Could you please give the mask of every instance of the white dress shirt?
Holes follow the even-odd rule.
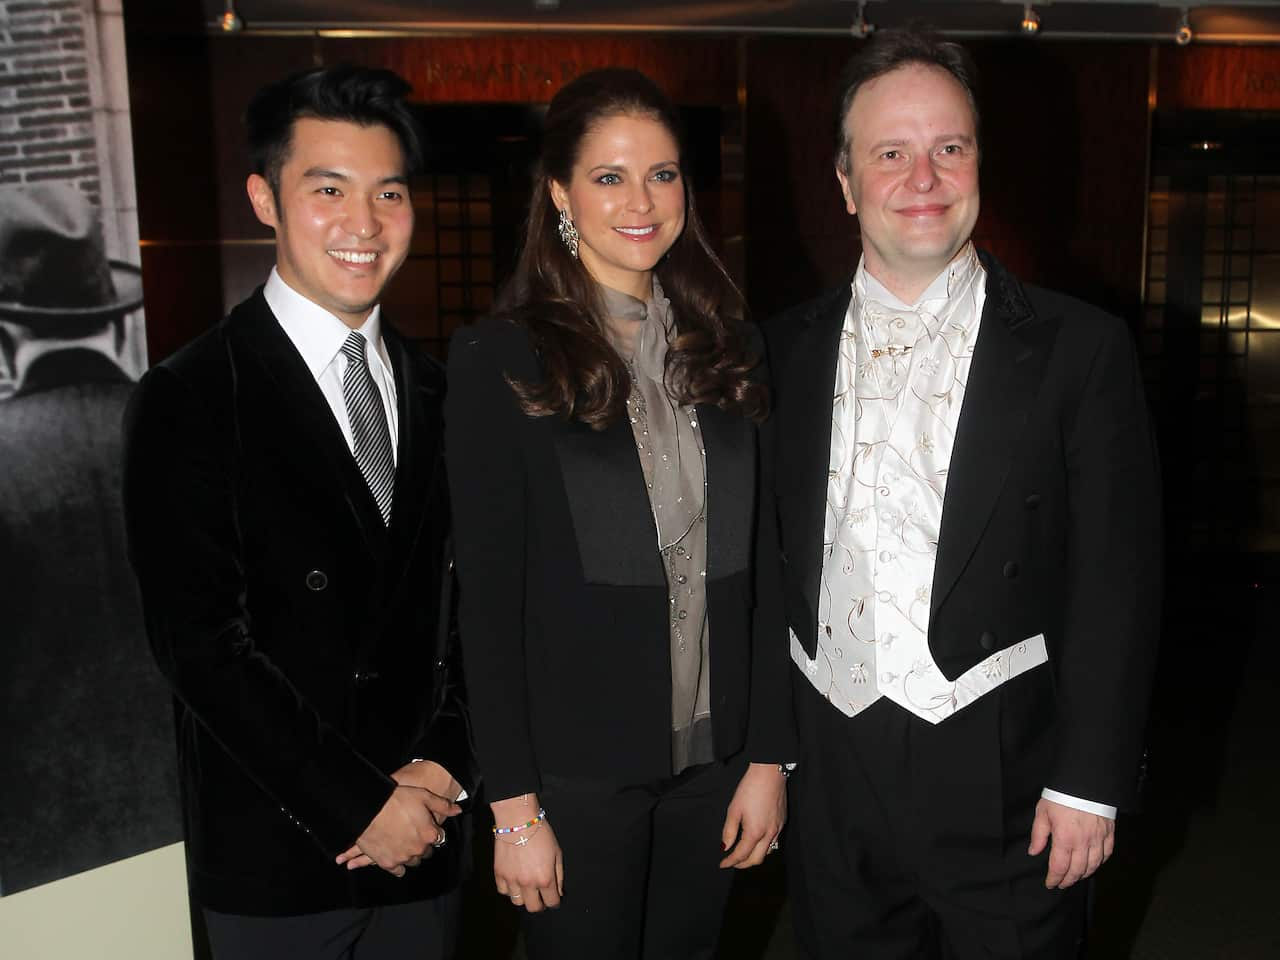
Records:
[[[985,298],[985,272],[969,244],[927,288],[914,306],[902,303],[859,264],[840,341],[833,406],[816,657],[810,661],[797,637],[791,635],[791,656],[817,690],[851,718],[884,696],[929,723],[938,723],[1019,674],[1048,663],[1043,633],[994,652],[952,682],[941,674],[928,647],[930,599],[948,468]],[[1047,799],[1113,818],[1114,808],[1046,790]]]
[[[267,303],[280,325],[299,353],[323,394],[350,449],[354,453],[354,441],[343,391],[343,378],[348,361],[341,349],[352,329],[334,315],[290,287],[273,267],[263,291]],[[393,455],[398,463],[398,420],[395,378],[380,328],[380,305],[376,305],[359,330],[368,342],[367,360],[371,375],[381,397],[392,442]]]

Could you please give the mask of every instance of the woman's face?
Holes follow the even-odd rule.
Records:
[[[579,235],[579,258],[596,282],[647,301],[651,294],[651,271],[680,235],[685,224],[685,196],[677,144],[669,130],[651,115],[626,113],[606,118],[585,134],[568,184],[551,181],[551,196],[557,208],[570,213]]]

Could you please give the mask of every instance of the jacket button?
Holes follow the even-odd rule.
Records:
[[[1034,510],[1040,505],[1041,497],[1038,493],[1032,493],[1026,497],[1024,503],[1026,508]]]
[[[991,631],[986,631],[982,633],[979,642],[981,647],[985,650],[992,651],[996,648],[997,642],[996,636]]]
[[[1019,565],[1013,561],[1008,561],[1003,567],[1003,573],[1004,577],[1011,580],[1016,578],[1019,573]]]
[[[312,570],[306,575],[305,582],[308,589],[315,592],[323,591],[328,586],[328,577],[322,570]]]

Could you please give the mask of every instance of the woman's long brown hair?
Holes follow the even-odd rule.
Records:
[[[652,116],[681,143],[675,112],[665,95],[644,75],[631,69],[611,68],[585,73],[562,88],[550,103],[522,250],[514,274],[499,301],[500,314],[529,330],[544,373],[538,383],[508,379],[526,415],[572,417],[599,431],[623,416],[631,385],[627,367],[606,336],[606,321],[595,283],[583,265],[570,256],[557,234],[558,212],[550,196],[549,181],[568,186],[583,138],[607,118],[622,115]],[[682,176],[686,206],[686,228],[654,270],[672,307],[678,334],[667,351],[665,383],[672,396],[683,404],[711,404],[758,421],[768,412],[767,389],[750,374],[759,362],[747,338],[742,297],[710,245],[694,206],[689,180]]]

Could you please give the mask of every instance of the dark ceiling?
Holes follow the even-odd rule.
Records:
[[[859,14],[858,0],[710,0],[706,2],[639,2],[635,0],[455,0],[446,3],[423,0],[233,0],[234,8],[248,32],[313,32],[318,30],[391,32],[578,31],[699,31],[725,33],[847,34]],[[1265,0],[1239,0],[1230,4],[1168,1],[1139,3],[1108,0],[1076,0],[1072,2],[1037,2],[1032,4],[1041,21],[1040,38],[1104,37],[1172,40],[1185,9],[1197,40],[1211,42],[1280,43],[1280,3]],[[865,4],[865,21],[883,28],[921,17],[943,31],[960,35],[1017,35],[1024,5],[1020,0],[965,2],[958,0],[871,0]],[[224,0],[201,0],[206,27],[216,29],[228,5]],[[147,3],[126,4],[126,14]]]

